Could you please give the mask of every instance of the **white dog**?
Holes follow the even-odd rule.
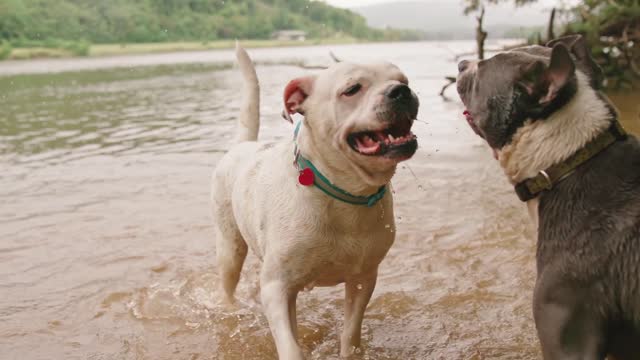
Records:
[[[398,163],[411,157],[417,149],[417,140],[410,130],[418,110],[418,99],[407,85],[407,77],[393,64],[360,65],[339,63],[317,75],[292,80],[284,90],[285,118],[291,119],[290,114],[304,114],[304,120],[297,126],[295,139],[279,143],[256,142],[259,128],[259,87],[254,67],[246,52],[239,46],[236,51],[239,65],[245,80],[245,101],[239,119],[239,143],[222,158],[213,175],[212,202],[216,225],[217,262],[224,291],[231,302],[249,247],[262,261],[260,276],[261,301],[272,332],[280,359],[303,359],[303,354],[297,342],[296,297],[300,290],[317,286],[332,286],[344,282],[346,288],[345,321],[341,339],[340,355],[347,356],[360,346],[363,315],[375,287],[378,266],[394,241],[394,219],[392,193],[387,189]]]

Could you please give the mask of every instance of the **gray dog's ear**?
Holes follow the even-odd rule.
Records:
[[[567,48],[571,49],[573,45],[581,39],[582,39],[582,35],[578,34],[574,35],[570,35],[554,39],[547,42],[546,46],[552,48],[553,48],[556,44],[561,43],[568,47]]]
[[[289,82],[284,91],[284,106],[283,117],[292,123],[291,114],[299,113],[304,115],[304,109],[303,105],[308,96],[312,93],[315,80],[315,76],[308,76],[306,77],[298,78]]]
[[[591,80],[590,85],[596,89],[600,89],[603,83],[604,77],[603,71],[593,58],[586,40],[582,35],[571,35],[552,40],[546,44],[549,47],[553,47],[559,44],[564,44],[570,51],[576,60],[578,69],[580,70],[590,77]]]
[[[575,74],[575,65],[566,46],[562,44],[556,44],[553,49],[549,65],[548,66],[544,63],[540,61],[534,63],[526,70],[524,76],[518,84],[526,90],[528,94],[538,99],[538,103],[544,106],[554,100],[562,88],[567,85]]]

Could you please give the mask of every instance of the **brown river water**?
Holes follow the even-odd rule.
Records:
[[[231,50],[107,58],[0,63],[0,359],[276,359],[275,348],[257,296],[258,261],[250,254],[238,288],[239,307],[232,309],[220,305],[212,223],[209,206],[210,173],[231,142],[241,89]],[[362,359],[536,359],[540,357],[531,311],[531,298],[535,277],[535,242],[526,209],[517,199],[489,151],[467,126],[453,87],[448,90],[449,101],[437,96],[446,76],[457,72],[453,54],[474,48],[471,42],[357,45],[253,50],[262,87],[262,139],[289,139],[294,129],[280,117],[282,89],[288,80],[310,71],[282,63],[327,64],[329,49],[342,58],[360,62],[384,58],[403,68],[421,99],[420,121],[413,126],[421,145],[414,158],[400,165],[394,180],[397,229],[396,243],[382,264],[377,287],[364,319]],[[310,359],[337,359],[344,290],[340,286],[301,293],[298,302],[301,344]],[[639,94],[615,95],[628,128],[640,133]]]

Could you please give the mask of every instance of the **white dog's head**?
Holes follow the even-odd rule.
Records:
[[[417,116],[419,104],[417,97],[408,86],[407,77],[394,65],[387,63],[364,65],[348,63],[338,63],[318,75],[294,79],[287,86],[284,93],[285,111],[290,114],[299,113],[305,116],[304,129],[306,136],[301,148],[311,149],[320,156],[337,168],[346,161],[363,179],[369,185],[379,186],[388,182],[398,162],[408,159],[414,154],[417,148],[417,139],[410,129]]]

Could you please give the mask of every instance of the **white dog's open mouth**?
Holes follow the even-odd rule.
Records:
[[[352,149],[363,155],[370,156],[383,156],[397,158],[407,158],[412,156],[415,152],[417,148],[417,138],[410,130],[412,122],[408,122],[404,124],[393,125],[387,128],[379,130],[371,130],[352,133],[348,136],[347,140]]]

